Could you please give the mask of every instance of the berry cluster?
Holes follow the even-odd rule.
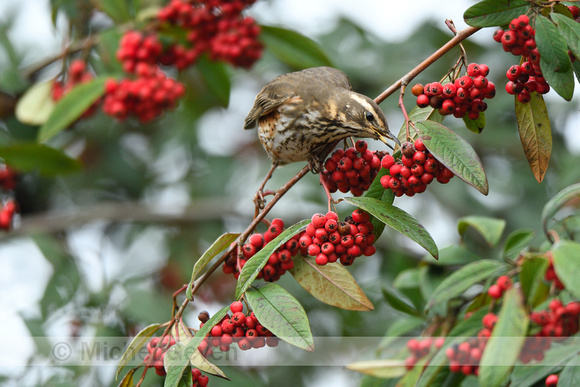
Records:
[[[480,113],[487,109],[487,103],[483,100],[495,97],[495,85],[486,78],[489,72],[488,65],[472,63],[467,66],[467,75],[461,77],[452,82],[447,83],[443,85],[439,82],[435,82],[429,83],[424,86],[417,84],[412,88],[412,92],[417,98],[417,106],[423,108],[429,106],[438,110],[443,115],[452,115],[457,118],[461,118],[467,115],[470,119],[474,120],[478,118]]]
[[[498,318],[494,313],[487,313],[482,319],[483,328],[479,331],[477,336],[461,343],[453,345],[447,349],[445,354],[449,360],[449,365],[450,371],[456,373],[460,372],[465,375],[478,374],[480,360],[489,338]]]
[[[142,122],[148,122],[162,114],[164,110],[175,108],[178,99],[184,95],[185,91],[185,87],[180,83],[171,78],[169,78],[161,71],[152,66],[142,63],[137,66],[137,72],[139,77],[133,80],[125,79],[118,81],[111,79],[106,82],[105,89],[106,94],[104,100],[103,111],[107,114],[122,120],[126,119],[130,115],[134,115]]]
[[[175,47],[169,54],[163,57],[164,64],[176,64],[178,68],[192,64],[203,52],[208,52],[211,59],[224,61],[236,66],[247,68],[260,58],[263,46],[258,39],[260,28],[254,19],[241,15],[244,9],[255,2],[255,0],[219,0],[199,1],[173,0],[160,11],[157,17],[162,21],[181,28],[187,32],[187,40],[192,47],[188,49],[181,46]],[[179,64],[181,59],[183,64]]]
[[[247,243],[242,246],[242,255],[238,257],[236,254],[232,254],[226,259],[222,268],[224,273],[229,274],[233,274],[237,280],[239,272],[246,262],[259,251],[284,230],[284,222],[280,219],[274,219],[271,223],[267,231],[263,234],[257,233],[250,236]],[[269,257],[268,262],[259,273],[258,277],[270,282],[277,281],[286,271],[295,267],[292,258],[298,253],[299,249],[298,243],[299,233],[279,248]]]
[[[226,352],[230,350],[232,344],[236,343],[239,348],[244,351],[253,348],[260,348],[265,346],[274,347],[278,345],[279,339],[272,334],[268,329],[261,325],[253,312],[243,313],[244,306],[242,302],[236,301],[230,305],[231,315],[227,314],[219,323],[212,327],[210,333],[206,339],[202,341],[198,349],[205,357],[209,357],[213,352],[213,348],[219,348],[221,352]],[[201,326],[207,321],[207,312],[202,312],[203,316],[200,316]]]
[[[338,190],[345,193],[350,191],[354,196],[361,196],[365,191],[369,189],[381,166],[381,153],[368,150],[368,146],[365,140],[360,140],[356,142],[355,146],[345,150],[341,149],[337,149],[326,161],[322,173],[323,178],[328,189],[332,194]]]
[[[117,59],[123,64],[123,70],[128,73],[135,73],[138,64],[144,64],[155,65],[163,51],[163,47],[156,34],[153,33],[145,34],[138,31],[130,30],[124,34],[119,43],[119,47],[116,54]]]
[[[553,258],[550,252],[548,254],[549,265],[547,269],[545,274],[544,279],[549,282],[553,282],[556,289],[561,290],[565,288],[564,284],[563,284],[557,276],[553,263]]]
[[[435,159],[433,155],[427,150],[421,139],[416,139],[414,143],[408,142],[403,143],[401,148],[403,154],[400,160],[395,160],[392,155],[385,155],[381,161],[381,167],[389,170],[389,174],[381,177],[380,182],[385,189],[391,189],[396,196],[406,195],[411,196],[425,191],[428,184],[430,184],[434,179],[443,184],[447,184],[454,174],[441,163]]]
[[[502,275],[497,279],[495,284],[491,285],[488,290],[488,295],[493,298],[497,299],[501,298],[504,292],[509,289],[512,285],[512,281],[510,277],[505,275]]]
[[[67,73],[60,79],[55,80],[52,85],[52,92],[51,96],[54,101],[58,101],[78,85],[91,81],[94,77],[92,73],[87,70],[86,62],[80,59],[74,59],[69,65]],[[97,101],[83,113],[82,118],[87,118],[94,114],[100,101]]]
[[[439,337],[435,339],[428,337],[420,340],[413,338],[407,341],[406,345],[408,350],[409,350],[410,354],[405,360],[405,365],[408,370],[412,369],[417,362],[418,361],[429,354],[433,345],[438,350],[443,346],[445,339],[444,337]]]
[[[164,358],[167,351],[171,346],[175,345],[176,341],[173,337],[166,336],[162,338],[156,337],[153,338],[148,342],[147,347],[148,355],[146,355],[144,359],[144,363],[149,366],[153,366],[159,376],[165,376],[166,372],[164,366]]]
[[[332,211],[325,214],[317,213],[312,216],[312,221],[301,235],[298,242],[301,254],[315,257],[315,262],[319,265],[340,261],[345,266],[351,265],[357,257],[372,255],[377,251],[373,244],[375,239],[373,232],[373,226],[370,220],[370,214],[357,208],[344,222],[339,221],[338,215]]]
[[[520,102],[525,103],[530,101],[532,92],[537,92],[543,94],[549,92],[550,88],[542,74],[540,67],[540,55],[535,43],[535,30],[529,23],[529,17],[526,15],[521,15],[511,21],[507,30],[500,29],[495,31],[493,38],[495,41],[501,43],[504,51],[509,52],[516,56],[524,56],[524,62],[520,65],[515,65],[510,67],[506,74],[509,80],[506,85],[506,93],[516,95]]]

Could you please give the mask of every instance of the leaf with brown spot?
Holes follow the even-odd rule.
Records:
[[[529,164],[535,177],[538,182],[542,182],[548,167],[552,146],[551,127],[545,103],[543,98],[540,94],[533,92],[529,103],[522,103],[515,97],[515,110],[521,142]]]
[[[347,310],[366,311],[374,310],[374,307],[347,269],[337,263],[332,263],[322,266],[316,264],[313,257],[297,257],[294,261],[294,268],[290,270],[291,274],[302,287],[321,302]]]

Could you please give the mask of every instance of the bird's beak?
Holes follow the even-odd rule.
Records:
[[[373,127],[374,132],[375,131],[378,136],[379,140],[386,144],[388,146],[392,148],[387,141],[389,140],[389,139],[394,141],[397,145],[401,146],[399,139],[387,130],[387,135],[385,136],[383,131],[377,128]]]

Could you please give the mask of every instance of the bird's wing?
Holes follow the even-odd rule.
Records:
[[[254,127],[260,117],[267,115],[296,95],[290,84],[284,83],[268,83],[261,91],[256,98],[252,108],[245,119],[244,125],[244,129],[250,129]]]

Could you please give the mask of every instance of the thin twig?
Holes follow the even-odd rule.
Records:
[[[469,27],[459,32],[443,46],[417,66],[384,91],[373,100],[378,104],[382,102],[400,88],[409,84],[412,79],[413,79],[441,57],[462,41],[481,29],[478,27]]]

